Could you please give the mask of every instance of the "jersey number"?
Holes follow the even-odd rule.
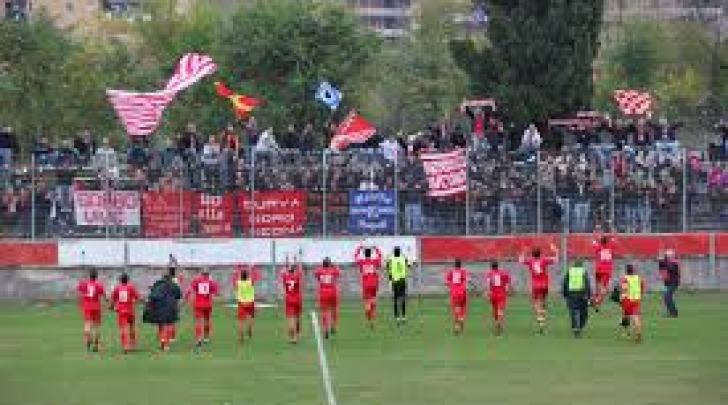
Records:
[[[88,285],[90,286],[87,286],[86,296],[89,298],[91,298],[95,297],[96,293],[96,290],[94,286]]]
[[[493,275],[491,281],[491,285],[494,287],[500,287],[501,285],[501,279],[500,275],[499,275],[495,274],[497,275]]]
[[[199,283],[198,286],[197,291],[198,289],[198,294],[203,295],[208,295],[210,292],[210,285],[207,283]]]
[[[324,284],[332,284],[333,282],[333,277],[330,275],[326,274],[321,276],[321,283]]]
[[[533,270],[535,275],[541,274],[543,271],[540,263],[538,262],[534,262],[533,265]]]
[[[128,300],[128,291],[124,290],[123,290],[119,292],[119,302],[124,303],[126,303]]]
[[[612,260],[612,256],[611,251],[607,250],[603,250],[601,251],[600,252],[600,257],[601,261],[610,261]]]
[[[286,282],[287,290],[290,292],[294,291],[296,285],[296,281],[294,280],[287,280]]]
[[[455,284],[461,284],[462,282],[462,278],[460,273],[453,273],[452,278],[452,283]]]

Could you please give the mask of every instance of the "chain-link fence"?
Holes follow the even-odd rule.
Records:
[[[389,154],[379,150],[358,149],[346,152],[284,150],[235,152],[224,148],[215,158],[193,153],[180,154],[172,150],[147,151],[144,160],[131,154],[123,159],[111,149],[101,150],[86,161],[58,156],[34,156],[27,165],[5,166],[0,172],[0,181],[4,186],[0,202],[0,231],[4,237],[39,239],[77,237],[111,238],[160,237],[332,237],[350,235],[493,235],[554,232],[577,233],[604,230],[629,233],[708,231],[728,229],[728,168],[725,163],[709,161],[703,154],[679,149],[674,145],[659,145],[655,148],[614,150],[600,147],[538,152],[509,152],[482,148],[467,150],[467,191],[448,197],[428,196],[429,184],[421,160],[413,154]]]

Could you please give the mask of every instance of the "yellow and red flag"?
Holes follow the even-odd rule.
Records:
[[[215,88],[219,96],[229,99],[232,104],[234,112],[239,119],[246,119],[255,108],[261,104],[261,100],[241,94],[235,94],[224,82],[215,82]]]

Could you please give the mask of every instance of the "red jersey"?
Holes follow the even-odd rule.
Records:
[[[461,268],[459,269],[452,269],[447,272],[445,277],[445,281],[448,286],[450,290],[450,295],[460,295],[465,294],[467,289],[468,274],[467,269]]]
[[[612,272],[614,267],[614,248],[613,241],[610,240],[605,246],[600,243],[594,242],[595,262],[595,266],[596,272],[600,273],[607,272]]]
[[[81,280],[77,287],[77,291],[82,308],[88,310],[100,310],[100,299],[105,296],[105,289],[103,285],[97,281],[87,280]]]
[[[360,246],[355,253],[355,261],[359,266],[362,279],[362,285],[365,287],[377,287],[379,282],[379,270],[382,266],[382,257],[381,250],[377,248],[371,249],[373,254],[370,258],[363,257],[363,253],[364,247]]]
[[[531,278],[532,288],[547,288],[549,284],[549,280],[548,267],[555,262],[554,258],[546,257],[539,258],[530,258],[523,261],[523,263],[528,267]]]
[[[197,308],[208,308],[212,307],[212,302],[213,296],[219,295],[219,290],[217,282],[209,278],[209,276],[200,275],[195,277],[191,282],[188,290],[186,296],[187,299],[190,294],[194,294],[193,306]]]
[[[285,271],[281,273],[281,280],[285,293],[285,297],[286,301],[302,301],[302,271],[297,270],[292,273]]]
[[[337,291],[337,281],[340,276],[340,272],[338,268],[334,266],[326,268],[327,267],[321,267],[316,270],[314,274],[319,284],[319,291],[320,295],[336,295]]]
[[[498,269],[494,270],[490,270],[485,273],[486,288],[487,288],[491,297],[505,297],[508,293],[510,286],[511,281],[508,273],[502,270]]]
[[[115,287],[112,293],[111,300],[117,312],[127,314],[134,313],[134,307],[136,303],[140,298],[139,294],[135,286],[131,284],[127,284],[123,285],[119,285]]]

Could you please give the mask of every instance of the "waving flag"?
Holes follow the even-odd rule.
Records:
[[[644,115],[651,113],[653,100],[651,94],[647,92],[643,92],[635,90],[616,90],[614,93],[614,98],[622,113],[626,115]]]
[[[316,93],[315,98],[333,110],[336,110],[341,102],[343,95],[340,91],[327,82],[322,82],[319,87]]]
[[[158,127],[165,109],[173,100],[177,93],[187,88],[204,77],[215,72],[218,67],[209,56],[191,53],[183,56],[180,60],[173,75],[168,82],[164,90],[146,93],[118,90],[106,90],[109,100],[130,136],[145,136],[154,132]]]
[[[465,153],[461,148],[452,152],[440,153],[426,153],[420,155],[427,178],[429,187],[428,196],[435,197],[439,197],[452,196],[467,191],[467,176],[466,169],[467,165]]]
[[[366,142],[369,139],[376,133],[376,128],[371,124],[365,120],[353,110],[340,125],[331,141],[330,148],[336,150],[344,150],[350,143],[358,144]]]
[[[244,95],[236,94],[231,90],[228,87],[224,82],[215,82],[215,87],[218,94],[222,97],[226,98],[231,101],[235,114],[239,119],[243,119],[247,118],[254,108],[260,105],[260,100],[255,98],[249,97]]]

